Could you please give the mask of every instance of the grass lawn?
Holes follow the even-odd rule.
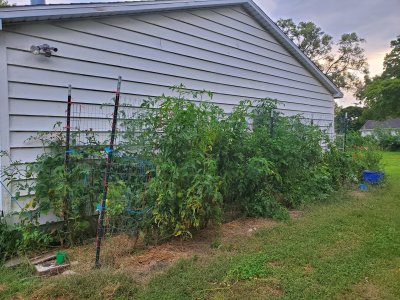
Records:
[[[222,245],[214,255],[195,257],[181,261],[146,284],[138,284],[122,271],[110,270],[93,271],[89,274],[45,279],[32,278],[31,272],[25,268],[10,270],[0,269],[0,298],[6,299],[16,295],[21,298],[96,299],[101,298],[112,299],[283,299],[400,299],[400,153],[383,153],[387,179],[383,185],[365,192],[355,191],[337,194],[324,203],[314,204],[305,208],[303,217],[277,226],[273,228],[257,231],[255,235],[248,237],[240,237]]]

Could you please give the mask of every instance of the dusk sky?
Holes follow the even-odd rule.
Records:
[[[400,35],[400,0],[308,0],[255,0],[257,4],[261,7],[272,20],[276,21],[280,18],[292,18],[295,22],[306,21],[312,21],[337,40],[343,33],[355,32],[361,37],[365,38],[367,42],[364,46],[370,67],[370,71],[371,75],[376,75],[382,73],[382,65],[384,56],[390,49],[389,45],[390,41],[395,39],[397,35]],[[46,3],[69,3],[92,2],[111,2],[113,1],[61,0],[47,0]],[[346,93],[345,97],[337,101],[339,104],[347,106],[355,101],[351,94]],[[9,0],[10,4],[24,5],[29,4],[29,0]]]

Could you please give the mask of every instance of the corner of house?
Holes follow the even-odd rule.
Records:
[[[6,32],[0,29],[0,149],[8,152],[10,151],[9,120],[9,98],[8,91],[7,68],[7,59],[6,36]],[[0,213],[3,214],[9,213],[11,210],[11,198],[3,186],[0,186]],[[0,160],[0,170],[9,164],[9,161],[3,156]],[[0,180],[4,180],[1,177]]]

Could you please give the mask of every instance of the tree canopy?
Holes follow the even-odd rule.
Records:
[[[358,92],[357,96],[364,104],[367,109],[364,114],[365,118],[381,120],[392,118],[400,117],[400,36],[398,36],[396,40],[392,40],[390,44],[392,49],[385,57],[383,65],[384,69],[382,74],[371,79],[371,78],[366,77],[364,86]]]
[[[9,4],[7,0],[0,0],[0,7],[10,6],[9,5]]]
[[[400,78],[400,36],[398,36],[396,40],[391,40],[390,45],[392,49],[390,53],[386,54],[385,58],[384,59],[384,71],[382,75],[383,77],[388,78]]]
[[[339,40],[335,42],[332,36],[325,33],[322,29],[312,22],[301,22],[297,24],[291,19],[281,19],[276,23],[283,31],[316,65],[322,72],[326,75],[340,88],[347,90],[356,90],[361,84],[360,75],[364,76],[368,74],[368,67],[367,60],[364,54],[364,49],[360,46],[366,41],[359,37],[355,32],[343,34]]]
[[[352,131],[357,131],[362,127],[365,122],[365,121],[362,117],[364,109],[365,108],[358,106],[351,106],[344,108],[340,107],[336,107],[335,110],[335,131],[338,133],[343,133],[345,128],[345,116],[347,112],[347,127],[346,125],[347,130]]]

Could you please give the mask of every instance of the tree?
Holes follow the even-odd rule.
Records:
[[[344,119],[347,112],[347,130],[350,131],[357,131],[362,127],[365,122],[362,116],[364,108],[363,107],[355,106],[350,106],[345,108],[337,107],[340,109],[335,110],[335,128],[336,132],[341,133],[343,132],[345,126],[344,121]]]
[[[368,109],[370,118],[381,120],[392,118],[400,117],[400,78],[385,78],[381,76],[377,76],[371,80],[367,80],[362,92],[362,98],[363,102]]]
[[[4,7],[9,6],[9,4],[7,0],[0,0],[0,7]]]
[[[364,54],[364,50],[360,45],[366,41],[361,38],[355,33],[351,33],[343,34],[337,42],[334,42],[333,37],[322,31],[322,29],[312,22],[301,22],[297,24],[291,19],[281,19],[276,23],[283,31],[304,53],[308,57],[315,63],[318,68],[340,88],[348,90],[356,90],[362,84],[359,75],[368,75],[368,66],[366,58]]]
[[[392,49],[385,57],[384,62],[384,69],[382,74],[371,79],[366,77],[364,86],[358,91],[357,96],[363,103],[368,110],[363,115],[371,119],[383,120],[389,118],[393,118],[400,117],[400,36],[395,40],[391,41],[390,45]]]
[[[398,36],[396,40],[391,41],[390,44],[391,48],[393,48],[390,53],[386,54],[384,60],[384,71],[382,75],[383,77],[388,78],[400,78],[400,36]]]

